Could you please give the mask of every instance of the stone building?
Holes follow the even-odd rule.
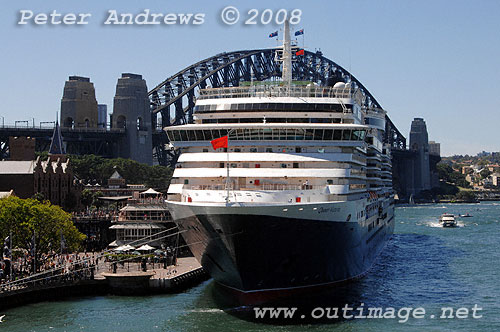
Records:
[[[431,155],[435,155],[440,156],[440,143],[433,141],[429,141],[429,154]]]
[[[141,75],[127,73],[123,73],[117,84],[111,123],[113,128],[126,128],[126,134],[125,140],[120,146],[119,155],[124,158],[129,158],[145,164],[152,165],[152,140],[151,113],[149,103],[148,92],[146,82]]]
[[[77,76],[70,76],[64,87],[63,96],[61,102],[61,112],[60,119],[62,127],[71,128],[77,128],[81,127],[94,128],[98,128],[98,109],[94,86],[91,82],[89,78]]]
[[[18,161],[35,160],[35,142],[36,144],[35,138],[27,137],[9,137],[10,160],[14,161]]]
[[[414,118],[411,124],[410,137],[410,150],[415,152],[416,156],[414,172],[413,191],[414,193],[418,193],[423,190],[427,190],[431,189],[430,163],[429,162],[429,148],[428,135],[425,121],[421,118]]]

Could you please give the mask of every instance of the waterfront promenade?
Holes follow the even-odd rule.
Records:
[[[4,281],[0,286],[0,310],[28,303],[49,300],[57,300],[65,297],[116,294],[151,294],[176,291],[181,290],[207,278],[206,274],[194,257],[177,258],[175,265],[166,265],[166,260],[144,256],[144,260],[138,261],[140,258],[116,260],[106,258],[104,253],[66,255],[64,259],[60,257],[61,263],[54,268],[34,274],[12,281]],[[143,274],[149,276],[145,285],[135,285],[134,277]],[[132,284],[116,285],[111,280],[124,279],[132,280]]]

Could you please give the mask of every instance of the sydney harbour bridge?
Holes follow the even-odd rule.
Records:
[[[221,53],[192,64],[166,79],[148,92],[151,110],[153,157],[161,165],[172,166],[176,160],[175,152],[168,149],[168,139],[162,128],[172,126],[185,124],[193,122],[193,112],[196,98],[200,89],[239,86],[241,82],[254,80],[261,81],[282,77],[281,65],[275,60],[276,48],[227,52]],[[320,52],[305,51],[304,55],[295,57],[292,63],[294,80],[314,82],[323,85],[339,82],[350,82],[364,94],[364,106],[371,108],[383,108],[368,89],[349,72],[333,61],[327,58]],[[78,154],[95,154],[107,157],[113,157],[116,146],[123,143],[124,129],[80,128],[65,128],[62,133],[67,148],[67,153]],[[9,136],[27,136],[36,138],[36,151],[43,151],[48,149],[53,128],[16,128],[1,126],[0,131],[0,160],[8,157],[9,147]],[[402,161],[413,159],[411,151],[406,150],[406,139],[387,115],[384,142],[390,144],[393,152],[394,179],[403,178],[405,174],[397,174],[404,169]]]
[[[239,86],[240,82],[253,80],[260,81],[275,78],[281,78],[282,74],[280,64],[275,61],[275,49],[256,49],[221,53],[198,62],[185,68],[162,82],[149,92],[152,114],[153,128],[158,127],[160,121],[162,128],[173,125],[187,124],[193,122],[193,112],[196,96],[198,91],[207,87],[224,87]],[[360,89],[365,98],[364,102],[366,107],[383,108],[364,86],[352,75],[339,65],[327,58],[320,52],[305,51],[303,56],[296,57],[293,63],[293,76],[295,80],[314,82],[323,85],[339,82],[350,82]],[[168,149],[168,143],[166,135],[158,132],[153,138],[154,155],[160,164],[168,165],[170,160],[175,161],[175,154]],[[406,139],[387,116],[384,141],[397,150],[406,150]]]

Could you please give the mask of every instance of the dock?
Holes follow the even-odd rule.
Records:
[[[117,270],[116,273],[108,272],[103,272],[97,275],[95,279],[106,279],[110,289],[113,294],[126,295],[165,293],[170,293],[182,290],[208,278],[208,276],[196,259],[193,257],[186,257],[184,258],[179,258],[175,266],[167,266],[166,270],[160,263],[152,264],[147,264],[147,271],[142,271],[139,263],[126,263]]]
[[[114,274],[110,262],[100,262],[96,269],[95,275],[90,273],[77,279],[72,279],[65,275],[57,275],[33,281],[29,280],[12,286],[0,285],[0,310],[3,310],[30,303],[59,300],[70,297],[93,296],[103,296],[111,294],[122,295],[149,295],[180,292],[209,278],[208,275],[194,257],[177,258],[177,264],[165,267],[158,263],[147,263],[146,272],[142,271],[140,263],[126,263],[118,267]]]

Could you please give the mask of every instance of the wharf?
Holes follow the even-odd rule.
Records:
[[[206,273],[198,262],[194,257],[178,258],[176,266],[169,266],[165,269],[160,263],[152,263],[147,265],[147,271],[143,272],[140,267],[140,263],[126,263],[117,270],[116,273],[106,272],[101,273],[96,276],[95,280],[106,279],[112,293],[124,295],[135,294],[151,294],[167,292],[173,292],[182,290],[208,278]]]
[[[118,267],[116,273],[112,273],[109,262],[101,262],[98,267],[94,278],[71,280],[56,278],[43,280],[35,283],[27,282],[21,285],[0,289],[0,311],[10,308],[30,303],[59,300],[70,297],[91,296],[102,296],[110,294],[129,295],[150,295],[162,293],[176,293],[193,286],[204,280],[208,279],[208,275],[194,257],[177,258],[177,264],[168,266],[165,270],[159,263],[148,263],[146,272],[141,271],[139,263],[126,263]]]

